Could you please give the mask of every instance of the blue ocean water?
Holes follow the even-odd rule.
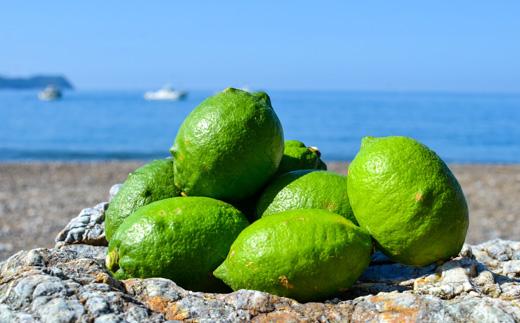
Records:
[[[299,139],[310,145],[319,147],[326,161],[351,160],[358,151],[361,138],[368,135],[373,136],[402,135],[414,137],[432,148],[447,162],[470,163],[520,163],[520,94],[460,94],[426,93],[326,92],[300,91],[270,91],[271,101],[283,125],[286,139]],[[143,100],[141,91],[82,91],[66,92],[63,101],[41,102],[36,99],[36,93],[31,91],[0,91],[0,161],[152,159],[168,156],[168,150],[182,121],[197,104],[213,92],[191,92],[186,100],[178,102],[152,102]]]

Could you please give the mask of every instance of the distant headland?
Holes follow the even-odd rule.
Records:
[[[41,89],[46,87],[52,85],[61,89],[72,89],[74,88],[70,81],[63,76],[45,75],[37,75],[25,78],[12,78],[4,77],[0,75],[0,89]]]

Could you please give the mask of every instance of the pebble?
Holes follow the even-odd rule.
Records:
[[[13,249],[13,245],[10,243],[0,243],[0,250],[1,252],[10,251]]]
[[[157,278],[143,279],[131,279],[121,282],[114,280],[104,266],[106,247],[83,244],[62,244],[57,248],[21,251],[0,264],[0,322],[22,321],[63,322],[164,322],[170,320],[220,321],[233,322],[258,320],[263,321],[367,321],[401,321],[412,320],[424,322],[511,322],[520,321],[520,281],[516,277],[520,261],[511,259],[503,261],[494,258],[504,259],[502,255],[520,250],[520,245],[513,241],[495,240],[479,245],[465,245],[460,255],[444,263],[418,268],[400,265],[382,257],[375,257],[368,270],[344,296],[327,301],[301,304],[293,300],[258,291],[242,290],[228,294],[214,294],[186,291],[168,279]]]
[[[502,265],[502,270],[504,274],[510,276],[510,275],[514,276],[518,276],[520,273],[520,260],[511,260],[509,261],[505,261]]]

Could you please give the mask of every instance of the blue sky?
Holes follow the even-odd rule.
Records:
[[[312,89],[410,91],[455,91],[520,92],[520,1],[394,1],[220,1],[82,1],[3,1],[0,11],[0,73],[14,76],[38,73],[64,73],[81,89],[137,89],[156,88],[167,82],[189,89],[211,89],[247,85],[253,88],[276,89]]]

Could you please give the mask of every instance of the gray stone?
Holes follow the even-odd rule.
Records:
[[[502,266],[502,270],[505,275],[512,276],[519,276],[520,274],[520,260],[511,260],[509,261],[505,261]]]
[[[104,215],[105,211],[108,207],[108,202],[103,202],[91,208],[87,208],[82,210],[77,217],[73,218],[66,226],[63,230],[59,232],[55,240],[57,247],[67,244],[84,244],[105,246],[108,244],[105,237],[104,228]]]
[[[0,251],[11,251],[13,249],[13,245],[10,243],[0,243]]]
[[[44,322],[73,322],[79,320],[85,312],[83,307],[79,300],[75,299],[54,298],[45,304],[38,306],[33,309],[33,313]]]
[[[216,294],[187,291],[170,280],[161,278],[118,280],[113,278],[104,266],[107,244],[104,234],[104,213],[109,203],[102,203],[83,210],[58,234],[55,248],[20,251],[0,264],[0,322],[156,322],[190,320],[205,322],[282,321],[381,322],[385,321],[448,322],[520,322],[520,241],[492,240],[479,245],[464,245],[459,256],[442,263],[417,268],[395,263],[380,252],[374,253],[370,266],[350,290],[330,300],[302,304],[293,300],[258,291],[242,290],[227,294]],[[120,186],[114,185],[110,191],[110,199],[116,194]]]
[[[11,310],[8,306],[4,304],[0,304],[0,323],[10,323],[14,322],[27,323],[37,322],[36,321],[32,315],[24,312],[16,311]]]
[[[52,322],[163,322],[167,320],[187,320],[228,322],[249,321],[387,321],[456,322],[514,322],[520,320],[520,308],[516,305],[520,299],[520,281],[515,277],[507,277],[506,272],[516,274],[515,259],[500,260],[520,249],[518,243],[499,240],[475,246],[466,245],[459,256],[444,263],[417,268],[396,264],[380,256],[374,257],[370,267],[349,292],[329,301],[302,304],[293,300],[257,291],[242,290],[227,294],[215,294],[186,291],[172,281],[160,278],[142,279],[131,279],[121,282],[114,279],[103,265],[107,247],[81,244],[64,245],[50,249],[37,249],[19,252],[0,264],[0,322],[31,322],[35,321]]]

